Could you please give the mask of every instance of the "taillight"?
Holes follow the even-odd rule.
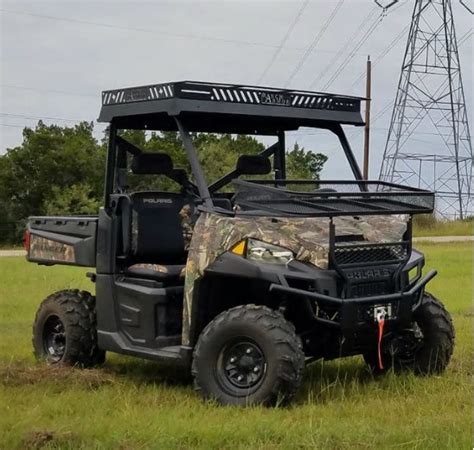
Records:
[[[25,230],[23,238],[23,244],[26,251],[29,252],[30,246],[30,234],[29,230]]]

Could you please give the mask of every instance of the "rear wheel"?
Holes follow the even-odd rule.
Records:
[[[206,398],[212,398],[223,404],[242,405],[263,404],[267,405],[286,404],[292,400],[300,384],[305,360],[300,339],[295,333],[294,327],[278,312],[263,306],[245,305],[221,313],[203,331],[195,348],[192,369],[196,389]]]
[[[414,321],[411,327],[399,332],[388,340],[387,344],[382,346],[382,355],[383,369],[379,368],[377,352],[374,350],[365,354],[364,359],[374,373],[383,373],[390,369],[400,372],[401,371],[410,370],[419,375],[441,374],[446,368],[454,351],[455,332],[451,317],[441,302],[429,293],[425,293],[421,304],[414,314]]]
[[[95,298],[88,292],[76,290],[65,290],[53,294],[45,299],[41,304],[38,310],[33,327],[33,342],[34,354],[38,360],[44,360],[51,364],[59,364],[76,365],[87,367],[102,364],[105,360],[105,352],[97,347],[97,339],[95,305]]]

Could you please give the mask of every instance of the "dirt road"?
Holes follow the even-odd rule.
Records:
[[[463,242],[474,241],[474,236],[440,236],[436,237],[418,237],[413,239],[415,243],[422,242],[447,243],[452,242]],[[25,256],[26,252],[23,250],[0,250],[0,257],[10,257]]]

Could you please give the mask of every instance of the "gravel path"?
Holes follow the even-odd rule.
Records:
[[[413,239],[414,242],[431,242],[438,243],[459,242],[463,242],[474,241],[474,236],[440,236],[436,237],[418,237]]]
[[[465,242],[474,241],[474,236],[440,236],[436,237],[418,237],[413,239],[414,243],[421,242],[447,243],[452,242]],[[27,253],[23,250],[0,250],[0,257],[12,257],[25,256]]]
[[[26,254],[27,253],[23,250],[0,250],[0,257],[4,257],[21,256],[25,256]]]

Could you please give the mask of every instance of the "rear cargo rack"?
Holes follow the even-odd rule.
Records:
[[[236,187],[235,203],[243,213],[257,215],[261,212],[267,215],[282,216],[326,217],[401,214],[420,214],[431,213],[434,208],[434,193],[425,190],[403,186],[381,181],[338,181],[276,180],[236,180],[234,183]]]

